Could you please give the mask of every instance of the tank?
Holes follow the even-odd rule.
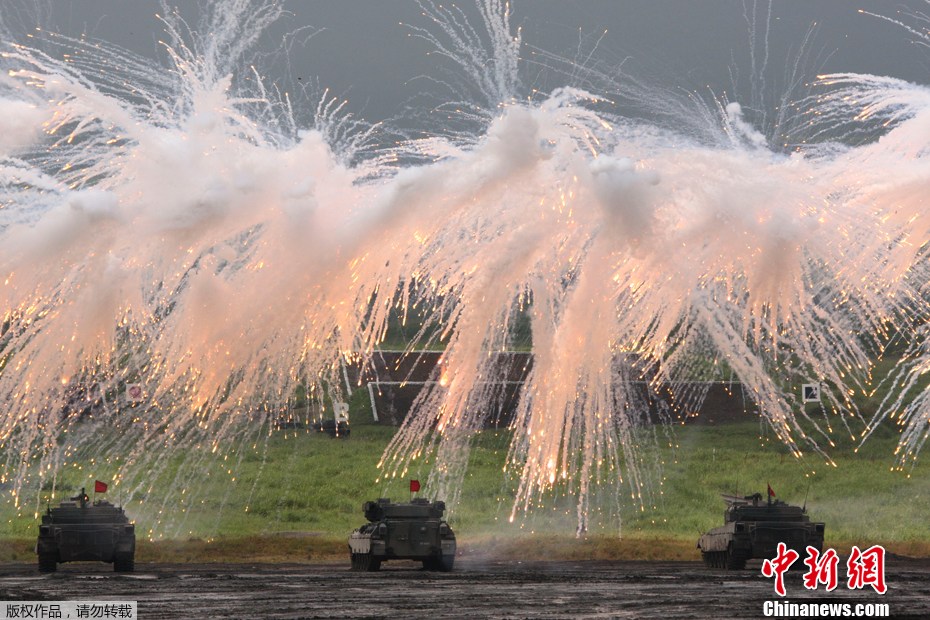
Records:
[[[347,438],[350,434],[348,410],[348,404],[338,402],[334,404],[334,417],[331,419],[325,419],[321,416],[319,420],[315,421],[313,425],[314,429],[320,432],[324,432],[333,437]]]
[[[707,566],[735,570],[743,569],[749,559],[770,559],[776,557],[778,542],[784,542],[788,548],[795,550],[803,557],[807,555],[806,547],[811,546],[822,552],[824,540],[825,523],[812,522],[806,513],[806,509],[769,498],[763,503],[761,492],[743,497],[723,495],[727,506],[724,516],[725,525],[710,530],[699,538],[698,545],[704,562]]]
[[[388,499],[366,502],[362,507],[368,523],[353,531],[348,539],[352,569],[362,571],[377,571],[384,560],[405,559],[421,561],[426,570],[452,571],[456,548],[456,539],[449,525],[442,518],[445,508],[445,502],[417,498],[408,503],[393,503]]]
[[[135,535],[134,524],[129,521],[122,508],[102,499],[91,503],[83,488],[80,494],[60,503],[56,508],[49,507],[42,517],[36,547],[39,572],[53,572],[57,570],[57,564],[74,561],[100,561],[113,564],[114,571],[127,572],[134,570]]]
[[[334,438],[346,438],[350,435],[351,429],[346,421],[338,421],[331,419],[321,419],[313,422],[312,427],[318,432],[325,433]]]

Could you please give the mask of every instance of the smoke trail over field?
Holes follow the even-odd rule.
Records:
[[[336,101],[321,95],[313,127],[299,128],[290,99],[265,86],[259,70],[243,68],[262,31],[283,15],[275,3],[223,2],[210,6],[199,39],[174,12],[166,12],[163,67],[110,46],[36,32],[40,45],[3,47],[0,108],[0,433],[6,460],[3,477],[19,493],[51,477],[81,448],[126,454],[121,481],[135,494],[181,450],[198,459],[233,458],[268,435],[276,407],[303,386],[316,393],[335,389],[340,362],[370,357],[386,332],[390,313],[426,312],[425,334],[437,333],[444,350],[439,382],[421,397],[384,457],[385,476],[401,476],[415,462],[430,461],[434,485],[453,501],[461,485],[471,441],[484,423],[498,372],[492,353],[513,347],[513,324],[522,312],[530,317],[534,362],[519,402],[507,467],[519,480],[513,515],[561,487],[575,495],[582,524],[593,485],[627,483],[634,502],[641,502],[636,447],[646,405],[630,380],[646,379],[653,390],[718,375],[725,366],[744,384],[778,437],[795,451],[829,449],[831,433],[865,429],[850,397],[867,383],[873,357],[894,323],[915,333],[911,383],[923,370],[927,224],[921,198],[927,172],[921,142],[930,98],[923,87],[871,76],[827,75],[799,109],[797,126],[808,120],[811,146],[786,153],[754,125],[737,102],[667,101],[579,67],[586,89],[570,81],[543,94],[521,86],[521,41],[502,2],[479,3],[481,24],[471,24],[459,9],[423,5],[430,26],[411,30],[459,67],[454,93],[423,137],[384,148],[383,127],[355,122]],[[812,377],[827,385],[823,417],[808,418],[793,388]],[[904,446],[918,449],[928,413],[921,398],[905,414]],[[623,115],[608,97],[635,100],[653,121]],[[129,403],[124,386],[142,382],[142,398]],[[789,125],[782,107],[773,126]]]
[[[187,444],[204,444],[205,452],[227,452],[268,426],[264,403],[282,403],[298,380],[319,383],[342,353],[358,350],[356,317],[340,308],[354,300],[343,248],[359,230],[357,211],[378,188],[357,186],[357,178],[377,173],[376,164],[348,167],[343,163],[368,136],[364,127],[343,144],[328,144],[325,133],[350,120],[332,117],[333,103],[321,100],[317,129],[299,130],[292,123],[287,100],[273,100],[253,75],[234,79],[230,73],[248,47],[239,27],[258,33],[281,15],[270,3],[256,11],[248,2],[217,7],[208,48],[188,47],[180,17],[166,16],[168,67],[156,68],[124,52],[51,35],[44,42],[61,53],[63,61],[19,45],[6,48],[0,106],[17,131],[4,132],[7,145],[0,169],[3,279],[0,396],[6,411],[0,431],[8,448],[6,474],[20,487],[25,466],[38,463],[42,475],[52,475],[75,447],[68,436],[81,435],[87,403],[125,402],[124,385],[143,381],[148,393],[132,408],[105,407],[95,422],[120,428],[109,454],[128,453],[137,470],[159,470],[167,461],[161,456]]]

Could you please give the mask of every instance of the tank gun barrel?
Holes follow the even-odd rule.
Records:
[[[740,504],[747,503],[744,497],[727,494],[721,494],[722,499],[729,505]]]
[[[732,506],[746,505],[760,501],[762,497],[761,493],[756,493],[751,495],[741,496],[726,494],[721,494],[722,499],[729,505]]]

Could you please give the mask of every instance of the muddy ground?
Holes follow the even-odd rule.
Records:
[[[603,562],[599,561],[505,562],[461,558],[451,573],[425,572],[413,563],[387,562],[379,573],[349,572],[347,564],[267,565],[239,565],[137,564],[134,574],[114,574],[106,564],[64,564],[56,574],[40,575],[32,564],[0,564],[0,600],[137,600],[141,620],[195,618],[428,618],[763,618],[763,602],[775,599],[772,580],[763,577],[754,562],[744,571],[711,570],[696,562]],[[834,592],[804,590],[800,572],[790,573],[786,582],[788,596],[781,601],[841,603],[889,603],[892,617],[930,618],[930,561],[888,558],[885,573],[889,591],[882,597],[868,587],[864,590],[847,590],[841,566],[840,585]]]

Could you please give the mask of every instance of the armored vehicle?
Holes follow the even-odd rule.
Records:
[[[41,522],[36,547],[39,572],[55,572],[59,562],[82,561],[100,561],[112,563],[115,571],[126,572],[134,570],[135,535],[134,528],[122,509],[102,499],[91,503],[83,488],[80,494],[54,508],[49,507]]]
[[[347,438],[350,434],[348,410],[348,404],[338,402],[334,404],[334,417],[331,419],[325,419],[321,416],[318,420],[313,423],[313,428],[319,432],[324,432],[333,437]]]
[[[804,508],[773,499],[770,493],[767,502],[763,502],[761,492],[744,497],[722,496],[728,505],[725,511],[725,524],[709,531],[700,537],[698,544],[704,562],[707,566],[735,570],[743,569],[749,559],[770,559],[776,557],[778,542],[784,542],[787,548],[797,551],[802,557],[807,555],[806,547],[811,546],[822,552],[824,540],[824,523],[811,522]]]
[[[312,426],[318,432],[327,433],[330,437],[337,438],[335,437],[346,438],[350,435],[351,429],[346,421],[338,421],[331,419],[322,419],[314,422]]]
[[[446,505],[443,501],[430,502],[425,499],[414,499],[408,503],[393,503],[388,499],[381,498],[377,502],[369,501],[362,507],[369,523],[353,531],[348,540],[353,570],[368,571],[378,571],[382,561],[393,559],[421,560],[426,570],[450,571],[453,567],[456,548],[456,540],[451,528],[442,518]]]

